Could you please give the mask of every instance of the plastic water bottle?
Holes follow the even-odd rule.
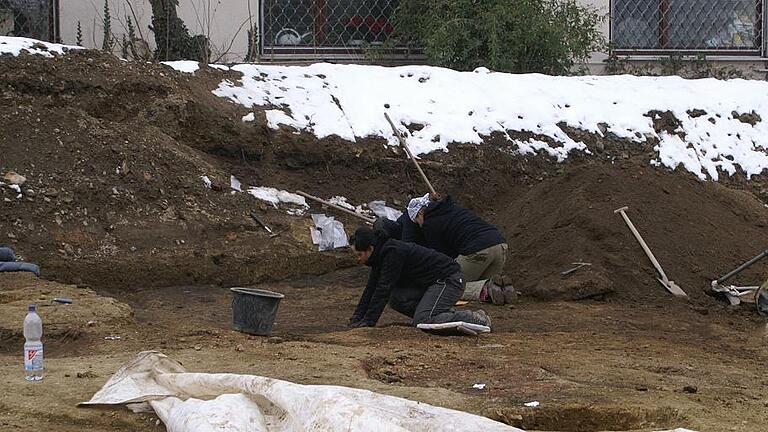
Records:
[[[37,306],[33,304],[28,307],[28,313],[25,318],[23,331],[26,341],[24,345],[24,359],[25,379],[31,381],[38,381],[43,379],[43,345],[41,341],[42,333],[42,320],[37,313]]]

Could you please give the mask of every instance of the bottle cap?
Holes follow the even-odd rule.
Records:
[[[36,304],[30,304],[28,307],[28,311],[31,312],[36,312],[37,307]]]

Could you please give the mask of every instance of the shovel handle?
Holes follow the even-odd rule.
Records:
[[[407,154],[415,166],[433,196],[436,196],[437,194],[431,183],[428,179],[420,166],[414,156],[411,152],[405,140],[400,134],[394,123],[391,119],[389,115],[385,111],[384,115],[386,119],[389,123],[392,129],[395,136],[397,137],[400,144],[404,149]]]
[[[296,194],[300,195],[306,198],[310,199],[327,206],[335,209],[339,211],[358,218],[364,221],[368,224],[372,225],[375,219],[370,218],[348,209],[339,206],[322,199],[309,194],[297,189]]]
[[[669,280],[666,275],[661,266],[649,248],[646,243],[629,218],[625,212],[629,207],[625,206],[614,211],[614,213],[620,213],[630,230],[636,238],[639,243],[661,277],[664,282],[668,282]]]

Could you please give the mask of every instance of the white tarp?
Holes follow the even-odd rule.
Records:
[[[479,416],[364,390],[345,387],[320,385],[303,385],[259,376],[228,374],[188,373],[179,363],[156,351],[145,351],[125,363],[93,397],[81,405],[127,405],[136,412],[151,407],[165,424],[169,432],[263,432],[348,431],[438,432],[480,431],[489,432],[523,432],[516,428]]]

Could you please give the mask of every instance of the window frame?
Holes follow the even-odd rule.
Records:
[[[259,50],[261,60],[266,61],[316,60],[341,61],[365,61],[365,50],[363,46],[345,45],[334,45],[312,44],[291,46],[287,45],[278,45],[268,42],[265,37],[267,26],[265,8],[265,0],[259,0],[258,4],[259,16]],[[396,61],[423,62],[426,58],[421,49],[405,46],[387,47],[387,51],[383,56],[382,61]]]
[[[768,0],[754,0],[761,3],[756,8],[757,16],[755,28],[760,32],[757,38],[757,47],[744,49],[722,48],[666,48],[662,46],[668,44],[668,35],[665,41],[665,35],[668,31],[669,26],[666,18],[659,21],[658,48],[630,48],[616,47],[612,49],[614,54],[620,56],[667,56],[673,53],[692,56],[702,54],[727,57],[739,57],[764,58],[768,56],[768,39],[765,34],[768,30],[768,24],[765,19],[768,14]],[[612,44],[614,40],[615,13],[614,13],[616,0],[609,0],[609,40]],[[669,0],[660,0],[659,8],[669,8]],[[662,32],[662,28],[666,28],[666,32]]]

